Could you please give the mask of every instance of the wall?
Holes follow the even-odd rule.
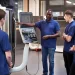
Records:
[[[39,0],[29,0],[29,12],[32,12],[33,14],[33,16],[39,16]]]
[[[28,0],[23,0],[23,10],[24,12],[28,12]]]

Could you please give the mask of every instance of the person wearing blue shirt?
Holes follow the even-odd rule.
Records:
[[[1,30],[1,28],[4,24],[5,20],[5,14],[6,14],[4,10],[0,9],[0,75],[9,75],[10,74],[9,70],[12,66],[11,57],[11,45],[10,45],[7,33]]]
[[[70,70],[73,60],[73,51],[70,51],[70,48],[74,45],[75,35],[75,21],[73,19],[73,12],[70,10],[66,10],[64,16],[65,21],[69,23],[68,24],[65,29],[65,32],[63,33],[64,45],[63,54],[65,66],[67,73],[67,75],[69,75]]]
[[[48,70],[47,57],[49,54],[49,75],[54,75],[54,55],[56,47],[56,40],[58,36],[59,38],[60,34],[60,27],[58,22],[54,20],[53,21],[52,15],[52,11],[50,8],[48,11],[47,9],[46,16],[46,20],[42,20],[38,22],[34,23],[29,23],[23,24],[25,23],[19,23],[18,21],[18,24],[23,25],[21,24],[29,26],[34,26],[39,28],[41,32],[41,38],[42,52],[42,58],[43,70],[43,74],[41,75],[48,75]]]

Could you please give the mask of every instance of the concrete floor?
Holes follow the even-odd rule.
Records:
[[[41,50],[39,53],[39,61],[38,58],[38,52],[34,51],[30,51],[29,53],[29,57],[27,67],[28,65],[28,71],[30,74],[27,73],[25,67],[23,70],[19,72],[12,73],[11,75],[42,75],[42,63],[41,56],[42,58],[41,54]],[[66,75],[66,71],[64,65],[63,57],[62,53],[57,53],[56,51],[55,56],[55,75]],[[18,45],[17,44],[16,51],[16,56],[15,61],[16,59],[15,63],[15,66],[19,66],[21,64],[22,60],[23,49],[24,45],[22,44]],[[38,60],[39,62],[39,70],[37,74],[34,74],[37,72],[38,68]],[[60,49],[62,49],[61,47]],[[59,47],[58,48],[59,50]]]

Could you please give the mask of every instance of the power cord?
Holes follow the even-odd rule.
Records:
[[[38,75],[37,74],[39,70],[39,50],[38,53],[38,68],[35,74],[33,74],[34,75]],[[28,74],[29,75],[33,75],[29,73],[28,71],[27,64],[26,67],[26,71]]]

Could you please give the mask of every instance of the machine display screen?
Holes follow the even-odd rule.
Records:
[[[20,15],[20,22],[27,23],[31,23],[33,19],[32,18],[32,13],[30,12],[21,12]],[[22,28],[28,27],[29,26],[21,25],[21,29]]]

